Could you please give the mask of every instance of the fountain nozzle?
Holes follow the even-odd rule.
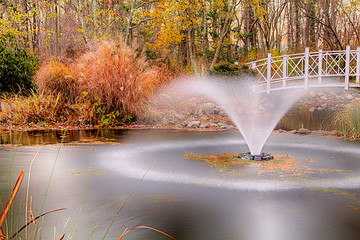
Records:
[[[250,159],[251,160],[260,161],[265,160],[269,160],[273,159],[273,156],[270,154],[266,153],[262,153],[259,155],[254,155],[249,152],[245,153],[240,153],[238,156],[238,158],[240,158],[244,160]]]

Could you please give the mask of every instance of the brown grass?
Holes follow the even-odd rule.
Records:
[[[0,112],[0,122],[5,123],[10,123],[15,125],[19,125],[33,123],[35,124],[40,123],[47,123],[66,122],[72,119],[77,117],[76,111],[73,107],[61,100],[62,98],[60,94],[56,96],[47,95],[43,94],[35,94],[34,92],[27,97],[19,95],[10,95],[2,98],[2,108]]]

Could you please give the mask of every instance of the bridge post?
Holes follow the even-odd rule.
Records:
[[[356,83],[360,83],[360,47],[357,47],[357,56],[356,67],[357,65],[356,70]]]
[[[347,45],[346,48],[346,57],[345,74],[345,90],[348,90],[349,86],[349,82],[350,68],[350,45]]]
[[[287,71],[288,57],[286,54],[284,57],[283,55],[283,88],[287,87],[286,86]]]
[[[322,50],[319,50],[318,63],[318,85],[321,85],[322,81],[322,72],[323,58],[323,54]]]
[[[305,50],[305,64],[304,69],[305,67],[304,80],[305,90],[308,90],[309,84],[309,47],[306,47]]]
[[[271,52],[268,53],[267,64],[267,73],[266,86],[266,90],[267,94],[270,94],[270,88],[271,72],[271,60],[272,62]]]
[[[251,64],[251,68],[254,69],[256,69],[257,65],[256,67],[256,62],[252,62]]]

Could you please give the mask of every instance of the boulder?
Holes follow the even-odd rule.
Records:
[[[199,128],[201,123],[200,121],[192,121],[190,122],[186,125],[190,128]]]
[[[207,114],[216,114],[216,105],[212,103],[206,103],[201,106],[201,110]]]
[[[354,98],[355,97],[351,94],[347,94],[346,96],[345,94],[345,98],[348,100],[353,100]]]
[[[223,129],[228,128],[228,125],[227,124],[223,122],[219,122],[218,125],[219,127]]]
[[[219,115],[223,117],[227,117],[228,116],[226,112],[222,111],[219,111],[218,114]]]
[[[202,128],[209,128],[210,124],[209,126],[209,123],[201,123],[199,127]]]
[[[297,132],[299,134],[309,134],[312,132],[308,129],[304,128],[300,128]]]
[[[185,116],[181,114],[175,114],[174,117],[179,120],[182,121],[186,120],[185,119]]]

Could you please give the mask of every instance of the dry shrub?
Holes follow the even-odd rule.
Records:
[[[79,90],[78,83],[76,77],[72,73],[71,68],[66,64],[56,60],[52,60],[46,65],[40,68],[36,76],[36,83],[39,89],[46,94],[56,96],[59,92],[67,102],[71,102],[75,100],[79,97]]]

